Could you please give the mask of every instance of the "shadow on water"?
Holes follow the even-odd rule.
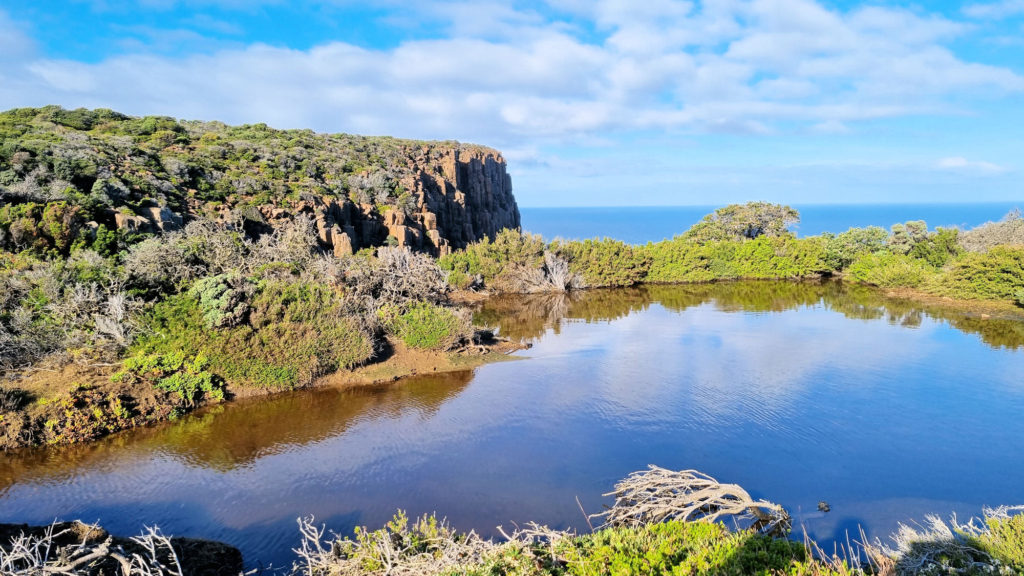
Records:
[[[710,304],[720,312],[781,312],[806,307],[820,307],[857,320],[884,320],[890,324],[911,328],[919,327],[925,318],[941,321],[962,332],[976,334],[992,348],[1024,349],[1024,322],[1021,315],[990,316],[966,311],[952,304],[926,303],[900,298],[894,298],[875,288],[826,280],[817,282],[750,281],[684,285],[649,285],[623,289],[600,289],[567,294],[508,295],[488,299],[478,308],[474,317],[478,323],[498,327],[504,336],[523,341],[538,339],[549,331],[559,334],[564,321],[609,322],[646,309],[655,304],[680,314],[688,309]]]

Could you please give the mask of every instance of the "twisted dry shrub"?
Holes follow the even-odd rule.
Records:
[[[346,297],[357,309],[374,312],[379,308],[390,305],[403,306],[411,302],[441,303],[450,290],[445,273],[431,257],[411,251],[404,247],[380,247],[374,257],[352,257],[344,274],[346,289]]]
[[[1024,245],[1024,217],[1019,209],[1009,212],[1000,222],[988,222],[972,229],[960,233],[958,239],[961,247],[968,252],[984,252],[997,245]]]
[[[729,519],[748,524],[765,533],[780,535],[788,534],[791,524],[790,515],[779,505],[763,500],[754,500],[740,485],[720,483],[712,477],[694,470],[674,471],[651,465],[647,470],[634,472],[615,485],[615,489],[605,496],[614,496],[615,502],[611,508],[591,517],[603,520],[606,526],[640,526],[675,520],[686,522],[702,521],[713,522]]]

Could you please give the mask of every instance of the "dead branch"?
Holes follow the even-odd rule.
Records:
[[[714,522],[730,518],[742,523],[750,521],[752,527],[764,533],[780,535],[787,534],[791,526],[790,516],[781,506],[764,500],[755,500],[740,486],[733,484],[722,484],[710,476],[694,470],[673,471],[651,465],[648,470],[635,472],[617,484],[614,491],[604,495],[616,497],[614,505],[605,512],[592,515],[591,518],[602,518],[604,526],[638,526],[676,520],[687,522],[701,521]]]

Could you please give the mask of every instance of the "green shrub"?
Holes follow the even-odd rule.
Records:
[[[552,245],[552,251],[569,262],[570,271],[581,276],[587,287],[632,286],[645,280],[651,264],[651,258],[643,249],[639,249],[620,241],[609,238],[599,239],[590,239],[582,241],[557,242]]]
[[[681,236],[654,244],[648,244],[645,248],[652,260],[647,279],[651,282],[702,282],[742,278],[775,279],[813,277],[829,269],[825,261],[825,248],[822,240],[817,238],[799,239],[788,237],[775,237],[763,236],[746,242],[728,241],[695,244]]]
[[[263,281],[249,303],[248,321],[232,327],[212,328],[208,325],[198,301],[186,294],[171,297],[155,305],[143,319],[148,334],[138,340],[135,349],[142,352],[163,354],[178,351],[191,355],[202,353],[209,359],[209,370],[233,385],[267,388],[292,388],[306,385],[319,375],[363,362],[372,355],[372,340],[356,323],[355,319],[345,315],[342,296],[336,289],[326,285],[297,282]]]
[[[1024,247],[996,246],[987,252],[979,253],[966,253],[952,261],[936,286],[936,291],[956,298],[1009,300],[1018,299],[1024,288]]]
[[[467,320],[451,309],[424,302],[411,304],[405,311],[400,311],[393,307],[384,307],[379,312],[382,322],[388,330],[397,336],[409,347],[419,349],[446,350],[451,348],[466,336],[469,329]]]
[[[920,260],[903,255],[886,252],[862,255],[845,270],[845,277],[854,281],[886,288],[906,287],[911,288],[921,287],[927,280],[935,277],[936,271]]]
[[[209,366],[209,359],[201,353],[189,359],[182,350],[165,354],[137,354],[128,358],[123,362],[122,369],[111,377],[116,381],[131,380],[151,382],[154,387],[177,395],[183,408],[191,409],[204,399],[219,401],[224,399],[223,381],[205,368]]]
[[[885,249],[888,233],[882,228],[875,225],[863,228],[852,228],[835,236],[825,236],[825,250],[824,259],[829,268],[836,271],[843,270],[861,255],[878,252]]]
[[[559,551],[564,554],[569,571],[576,576],[597,576],[610,574],[637,575],[708,574],[721,575],[767,575],[786,570],[794,563],[805,560],[804,545],[782,539],[774,539],[747,531],[732,533],[721,524],[698,522],[691,523],[669,522],[640,528],[622,528],[603,530],[577,539]]]
[[[972,540],[973,544],[1019,574],[1024,573],[1024,514],[1018,513],[1008,517],[990,517],[985,519],[988,530]]]
[[[504,276],[513,273],[517,268],[540,269],[544,264],[545,243],[539,235],[524,234],[508,228],[499,232],[493,240],[485,239],[467,246],[465,250],[454,252],[439,259],[438,264],[444,270],[449,272],[449,283],[458,288],[465,288],[478,276],[489,286],[493,285],[500,286]]]
[[[751,202],[744,204],[734,204],[720,208],[709,214],[682,235],[686,240],[700,244],[711,242],[751,240],[763,236],[774,237],[791,236],[788,227],[799,222],[799,213],[788,206],[763,202]]]
[[[237,325],[246,319],[249,309],[247,298],[250,290],[243,278],[233,274],[224,274],[201,279],[194,283],[188,294],[197,300],[208,328],[212,328]]]
[[[910,256],[924,260],[930,265],[938,268],[943,266],[963,251],[958,241],[958,230],[954,228],[939,228],[932,234],[914,244],[909,252]]]

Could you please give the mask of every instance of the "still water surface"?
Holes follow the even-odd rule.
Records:
[[[377,389],[307,391],[223,406],[176,423],[123,435],[85,447],[0,456],[0,521],[43,523],[58,518],[96,520],[115,533],[135,534],[143,524],[158,524],[168,533],[222,540],[240,547],[249,562],[289,566],[297,539],[295,518],[310,513],[340,534],[358,525],[380,526],[399,507],[413,514],[436,511],[461,529],[493,534],[496,525],[533,520],[557,527],[586,527],[575,498],[591,513],[608,501],[600,496],[628,473],[652,463],[671,468],[696,468],[786,506],[814,537],[826,541],[862,527],[883,538],[900,522],[929,513],[976,515],[983,505],[1024,503],[1024,323],[884,299],[871,290],[834,284],[734,283],[597,291],[575,296],[492,299],[478,313],[478,319],[535,345],[516,360],[488,365],[471,372],[415,378]],[[818,513],[817,501],[828,500],[833,512]]]

